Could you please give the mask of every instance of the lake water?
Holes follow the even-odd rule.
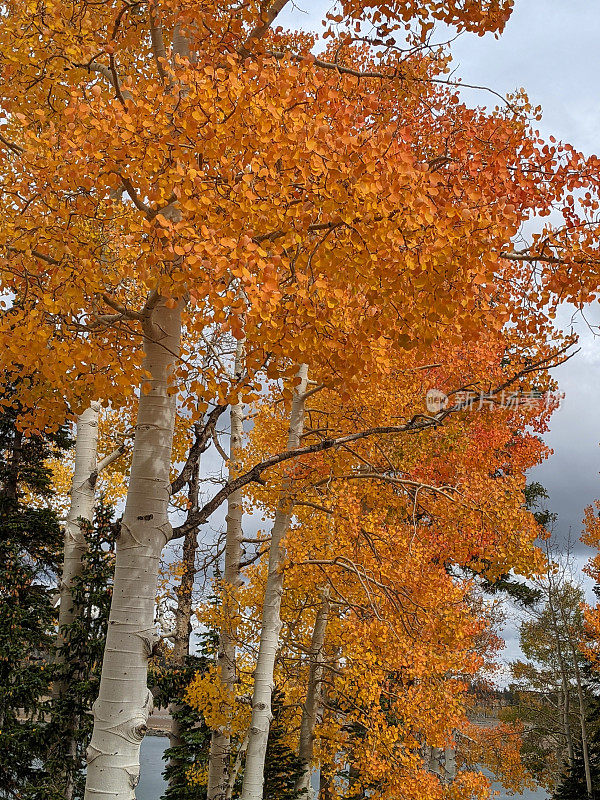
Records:
[[[142,741],[141,754],[141,771],[140,780],[136,792],[136,800],[159,800],[164,789],[164,782],[162,776],[164,765],[162,755],[168,743],[166,737],[148,736]],[[547,800],[548,796],[544,790],[531,791],[527,790],[521,795],[509,795],[500,787],[496,787],[500,790],[499,800]]]

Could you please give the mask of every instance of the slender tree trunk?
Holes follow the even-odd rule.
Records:
[[[311,764],[313,756],[315,728],[320,714],[322,702],[322,693],[321,688],[323,671],[324,655],[323,651],[330,606],[328,588],[322,592],[322,602],[317,613],[314,625],[309,656],[310,660],[306,699],[303,710],[301,721],[298,752],[299,757],[304,765],[304,771],[297,781],[295,787],[295,792],[305,792],[305,797],[309,800],[313,797],[311,782]]]
[[[243,759],[247,749],[248,739],[248,734],[247,734],[240,746],[236,755],[235,763],[231,769],[230,772],[226,797],[226,800],[231,800],[238,775],[241,768]]]
[[[591,800],[593,796],[593,792],[589,752],[589,747],[586,723],[586,710],[582,687],[581,676],[577,659],[577,654],[571,641],[570,643],[573,655],[578,699],[580,724],[582,743],[582,750],[587,793],[589,799]]]
[[[219,634],[218,669],[220,678],[225,691],[225,697],[232,697],[237,679],[235,609],[231,607],[232,593],[241,585],[241,571],[242,541],[243,535],[242,522],[243,510],[241,489],[231,494],[228,499],[226,521],[226,539],[224,573],[223,577],[224,591],[222,614],[223,621]],[[229,791],[231,763],[231,739],[227,728],[212,731],[211,737],[208,776],[207,800],[226,800]],[[230,425],[229,478],[235,477],[238,469],[243,437],[243,406],[238,403],[230,408]],[[237,348],[235,364],[236,378],[241,375],[243,368],[243,353],[244,343],[240,341]],[[230,716],[234,709],[223,708],[226,718]]]
[[[92,522],[95,502],[95,483],[93,478],[97,465],[98,423],[100,404],[93,401],[89,408],[77,419],[75,451],[75,462],[70,495],[71,501],[64,529],[64,559],[59,588],[60,600],[55,660],[59,668],[64,665],[68,657],[68,630],[80,613],[80,609],[76,607],[72,593],[74,583],[83,573],[83,558],[88,548],[81,521]],[[75,734],[79,720],[73,713],[65,723],[65,749],[73,763],[77,749]],[[65,766],[64,785],[65,800],[71,800],[74,788],[72,767],[67,762]],[[65,696],[68,691],[67,677],[63,675],[53,685],[53,696],[55,700]]]
[[[194,583],[196,572],[196,555],[198,548],[198,529],[194,528],[185,534],[183,545],[183,570],[180,583],[176,590],[177,606],[175,612],[175,631],[173,639],[174,646],[171,658],[172,667],[176,669],[184,668],[189,654],[191,630],[191,619]],[[179,704],[173,702],[170,706],[171,718],[171,728],[169,734],[170,748],[183,746],[182,731],[179,720],[175,714],[179,709]],[[191,512],[196,511],[198,507],[200,462],[199,457],[193,468],[189,484],[188,497]],[[180,766],[176,758],[171,758],[171,767]],[[175,772],[172,783],[177,780]]]
[[[567,744],[567,752],[568,766],[571,767],[574,761],[574,749],[570,723],[570,687],[565,663],[556,613],[553,600],[553,588],[550,584],[548,587],[548,603],[551,613],[553,632],[555,637],[557,658],[558,659],[563,695],[563,725],[565,737]]]
[[[264,767],[270,724],[272,717],[271,704],[274,675],[274,668],[281,626],[280,612],[283,589],[283,578],[282,565],[284,557],[283,539],[288,530],[291,519],[293,504],[289,496],[292,485],[291,478],[286,478],[283,482],[273,525],[269,556],[269,565],[263,605],[261,633],[258,658],[254,675],[254,687],[252,703],[252,713],[241,800],[261,800],[263,795]],[[299,446],[304,424],[304,396],[307,385],[308,367],[303,363],[298,372],[300,382],[295,391],[291,412],[287,447],[291,450]]]
[[[172,536],[167,514],[170,486],[169,472],[176,411],[175,396],[169,392],[171,375],[180,345],[181,303],[172,309],[161,299],[144,325],[145,368],[151,377],[145,381],[140,392],[129,487],[123,519],[116,547],[116,561],[112,603],[103,663],[99,696],[93,707],[94,729],[89,749],[85,800],[134,800],[139,774],[139,752],[152,706],[152,697],[147,687],[147,669],[155,638],[153,620],[159,561],[162,549]]]
[[[64,559],[60,582],[60,600],[58,630],[56,641],[57,655],[56,659],[58,664],[64,663],[65,628],[72,624],[78,614],[72,595],[73,582],[82,575],[83,561],[87,546],[80,519],[92,523],[95,499],[94,476],[97,464],[98,424],[100,404],[94,401],[87,410],[77,419],[75,453],[75,462],[70,495],[70,506],[64,529]],[[67,687],[60,681],[54,688],[57,695],[62,694]]]

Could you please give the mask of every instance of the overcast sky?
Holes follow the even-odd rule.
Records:
[[[484,85],[505,94],[523,86],[534,105],[541,105],[544,115],[539,127],[541,133],[570,143],[587,154],[600,152],[600,90],[598,86],[600,71],[600,0],[515,0],[515,10],[503,35],[497,40],[491,35],[479,37],[463,33],[453,45],[454,66],[465,83]],[[532,472],[531,477],[546,486],[550,495],[550,508],[558,514],[557,539],[564,542],[569,533],[578,541],[584,508],[600,495],[600,415],[598,410],[600,391],[600,342],[589,327],[600,323],[599,308],[588,308],[585,319],[575,319],[574,328],[580,337],[581,352],[555,372],[566,398],[553,417],[550,431],[545,438],[554,451],[552,457]],[[323,13],[333,5],[322,0],[296,0],[296,7],[280,17],[283,25],[319,31]],[[474,105],[495,105],[496,101],[489,93],[464,90],[465,98]],[[511,658],[517,653],[515,627],[505,630],[507,642],[506,658]],[[576,542],[576,559],[581,568],[591,552]],[[573,309],[565,307],[560,316],[560,325],[570,328]],[[589,597],[591,588],[589,580],[585,586]]]

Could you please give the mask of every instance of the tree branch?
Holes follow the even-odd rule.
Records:
[[[181,491],[192,476],[195,463],[199,457],[208,447],[218,420],[221,415],[226,409],[228,405],[217,405],[209,414],[206,422],[202,428],[197,425],[195,441],[189,451],[187,459],[180,473],[172,482],[170,486],[170,494],[173,495]]]
[[[111,296],[108,292],[104,292],[101,297],[107,305],[112,308],[122,317],[129,319],[142,321],[145,317],[144,312],[136,311],[132,311],[115,298]]]
[[[181,538],[188,531],[206,522],[212,514],[229,496],[233,492],[251,483],[266,484],[261,474],[270,468],[289,460],[302,456],[326,451],[353,442],[368,438],[372,436],[405,433],[415,433],[441,425],[446,418],[473,405],[479,399],[473,396],[453,405],[431,416],[419,413],[414,415],[407,423],[400,425],[379,426],[343,436],[323,440],[310,445],[280,452],[269,457],[227,483],[198,511],[189,515],[185,523],[173,529],[173,538]],[[557,351],[524,368],[501,384],[489,394],[493,395],[499,393],[521,378],[530,373],[547,367],[549,362],[559,358],[573,345],[569,342]],[[552,366],[556,366],[563,363],[576,353],[572,353]]]
[[[12,151],[17,154],[21,154],[24,152],[24,148],[9,140],[0,134],[0,141],[8,148]]]
[[[5,246],[7,251],[15,254],[26,255],[31,255],[51,265],[56,266],[60,265],[60,261],[55,259],[50,256],[44,254],[37,250],[32,249],[30,250],[25,250],[19,249],[9,245]]]
[[[125,190],[137,209],[145,213],[148,217],[152,218],[156,216],[156,212],[142,201],[130,180],[119,173],[117,173],[122,183]]]
[[[253,43],[264,37],[274,21],[279,14],[290,0],[275,0],[272,4],[266,11],[261,14],[261,21],[250,33],[242,45],[239,50],[240,54],[244,57],[250,56],[250,49]]]

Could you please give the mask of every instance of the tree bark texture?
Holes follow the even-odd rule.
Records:
[[[58,630],[56,642],[57,652],[57,663],[64,663],[65,628],[73,623],[78,613],[72,595],[73,582],[82,574],[83,564],[82,560],[87,550],[87,544],[80,520],[92,523],[95,499],[95,491],[93,478],[97,464],[98,426],[100,403],[94,402],[77,418],[75,452],[75,462],[70,494],[70,506],[64,529],[64,557],[60,583],[60,600]],[[59,695],[63,693],[66,687],[58,682],[54,692]]]
[[[98,698],[93,706],[94,730],[89,748],[85,800],[134,800],[139,774],[139,751],[152,707],[152,696],[147,687],[147,666],[156,637],[153,622],[160,553],[172,535],[167,513],[170,490],[170,462],[176,411],[175,395],[169,391],[171,375],[180,346],[181,304],[171,309],[161,298],[144,324],[144,367],[151,377],[144,381],[140,393],[129,486],[124,514],[116,547],[116,562],[112,602]]]
[[[87,550],[87,544],[81,521],[92,522],[95,502],[95,475],[97,466],[98,427],[100,407],[99,402],[92,402],[89,407],[78,417],[76,427],[75,462],[70,494],[70,505],[64,528],[64,549],[63,564],[59,588],[60,601],[55,660],[59,668],[66,663],[68,645],[67,632],[80,613],[80,609],[76,607],[72,593],[75,581],[83,574],[83,558]],[[65,737],[69,740],[65,743],[65,750],[71,758],[75,757],[76,749],[75,732],[78,722],[76,715],[71,715],[66,724]],[[69,689],[64,675],[53,685],[53,695],[56,700],[65,695]],[[71,800],[74,788],[72,771],[65,765],[65,800]]]
[[[252,716],[248,741],[241,800],[262,800],[263,792],[265,757],[272,715],[271,702],[274,683],[274,668],[281,627],[280,611],[283,588],[283,576],[282,567],[284,556],[283,540],[289,528],[293,506],[290,496],[292,485],[291,478],[285,478],[282,485],[272,530],[269,557],[268,573],[263,604],[261,632],[258,657],[254,677],[254,686],[252,704]],[[304,363],[298,370],[299,384],[295,390],[291,411],[287,446],[290,451],[299,447],[304,425],[304,396],[306,392],[309,368]]]
[[[313,630],[309,655],[310,659],[306,698],[302,714],[299,741],[298,754],[305,767],[302,775],[297,781],[294,789],[298,792],[304,792],[307,800],[312,800],[313,796],[311,781],[311,764],[313,756],[315,732],[315,728],[320,716],[322,705],[322,685],[325,635],[329,616],[329,592],[327,588],[322,592],[322,602],[317,613]]]
[[[236,651],[235,609],[231,608],[231,594],[241,585],[241,566],[243,529],[242,524],[243,509],[242,500],[242,491],[238,490],[229,495],[227,503],[225,560],[223,577],[224,591],[222,614],[223,623],[219,632],[218,667],[219,675],[227,697],[231,697],[237,680]],[[209,759],[207,800],[226,800],[229,790],[231,766],[231,737],[226,729],[212,730]],[[235,478],[238,470],[243,438],[243,406],[239,403],[230,407],[229,479]],[[236,353],[235,368],[235,375],[240,377],[243,367],[243,342],[239,341]],[[227,717],[233,709],[224,709]]]

